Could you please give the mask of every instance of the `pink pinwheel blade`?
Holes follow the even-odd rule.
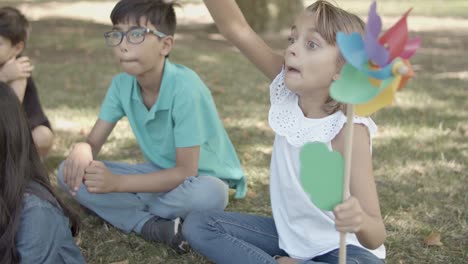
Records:
[[[404,50],[407,42],[408,37],[407,18],[411,9],[404,14],[402,18],[385,33],[379,40],[380,44],[386,45],[390,53],[389,61],[391,61],[397,57],[399,57]]]
[[[409,39],[406,44],[404,50],[400,56],[400,57],[404,59],[408,59],[412,57],[416,51],[421,45],[422,40],[421,39],[420,37],[416,37],[416,38]]]
[[[389,53],[383,46],[378,43],[378,37],[380,33],[382,28],[382,24],[380,16],[376,13],[376,2],[373,2],[369,10],[368,16],[368,20],[366,28],[366,33],[364,39],[364,44],[366,52],[370,60],[381,67],[383,67],[388,64]]]

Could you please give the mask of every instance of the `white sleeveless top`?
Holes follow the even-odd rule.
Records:
[[[331,151],[332,147],[331,140],[340,132],[347,120],[346,116],[340,111],[321,119],[314,119],[306,118],[299,107],[297,95],[285,87],[284,78],[285,73],[283,69],[270,86],[270,95],[271,107],[269,113],[269,123],[275,134],[271,163],[270,192],[273,215],[279,236],[279,246],[295,259],[310,259],[333,250],[339,247],[339,233],[335,229],[333,212],[320,210],[312,203],[300,184],[300,170],[299,155],[301,147],[306,143],[316,141],[325,143]],[[369,118],[355,117],[353,122],[366,125],[372,138],[377,131],[377,125]],[[364,248],[359,242],[355,234],[347,233],[347,243]],[[385,248],[382,244],[377,250],[368,250],[381,259],[385,259]]]

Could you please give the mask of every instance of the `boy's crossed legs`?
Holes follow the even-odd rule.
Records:
[[[179,252],[183,251],[183,238],[181,234],[180,218],[184,219],[191,211],[201,211],[213,209],[223,210],[228,205],[228,185],[218,178],[210,176],[188,177],[181,185],[169,192],[163,193],[109,193],[103,194],[89,193],[85,185],[81,184],[74,198],[82,205],[86,207],[117,228],[126,233],[133,231],[146,239],[168,244]],[[151,163],[132,164],[104,161],[104,163],[112,173],[122,175],[151,173],[162,169]],[[59,167],[57,176],[60,187],[70,193],[68,187],[64,182],[62,173],[63,163]]]

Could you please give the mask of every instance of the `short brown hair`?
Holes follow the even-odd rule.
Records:
[[[365,28],[365,23],[356,15],[348,12],[334,5],[327,1],[319,0],[307,7],[306,10],[315,14],[315,26],[317,31],[329,45],[336,45],[336,34],[341,31],[347,33],[357,32],[364,36]],[[330,114],[340,110],[345,112],[344,105],[334,100],[333,98],[329,97],[325,103],[324,110]],[[338,68],[341,68],[346,62],[341,52],[338,57],[337,64]]]
[[[112,11],[110,17],[113,25],[123,22],[127,22],[132,21],[139,25],[140,19],[144,17],[161,32],[167,35],[174,35],[176,30],[176,17],[174,9],[175,3],[163,0],[121,0],[116,5]]]
[[[29,23],[25,16],[17,9],[12,7],[2,7],[0,10],[0,36],[8,39],[11,41],[12,45],[16,45],[20,42],[24,42],[25,44],[28,36],[29,27]]]

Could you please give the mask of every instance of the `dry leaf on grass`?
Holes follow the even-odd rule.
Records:
[[[441,246],[444,244],[441,241],[441,234],[437,232],[433,232],[428,236],[424,239],[424,241],[425,245],[430,246]]]

